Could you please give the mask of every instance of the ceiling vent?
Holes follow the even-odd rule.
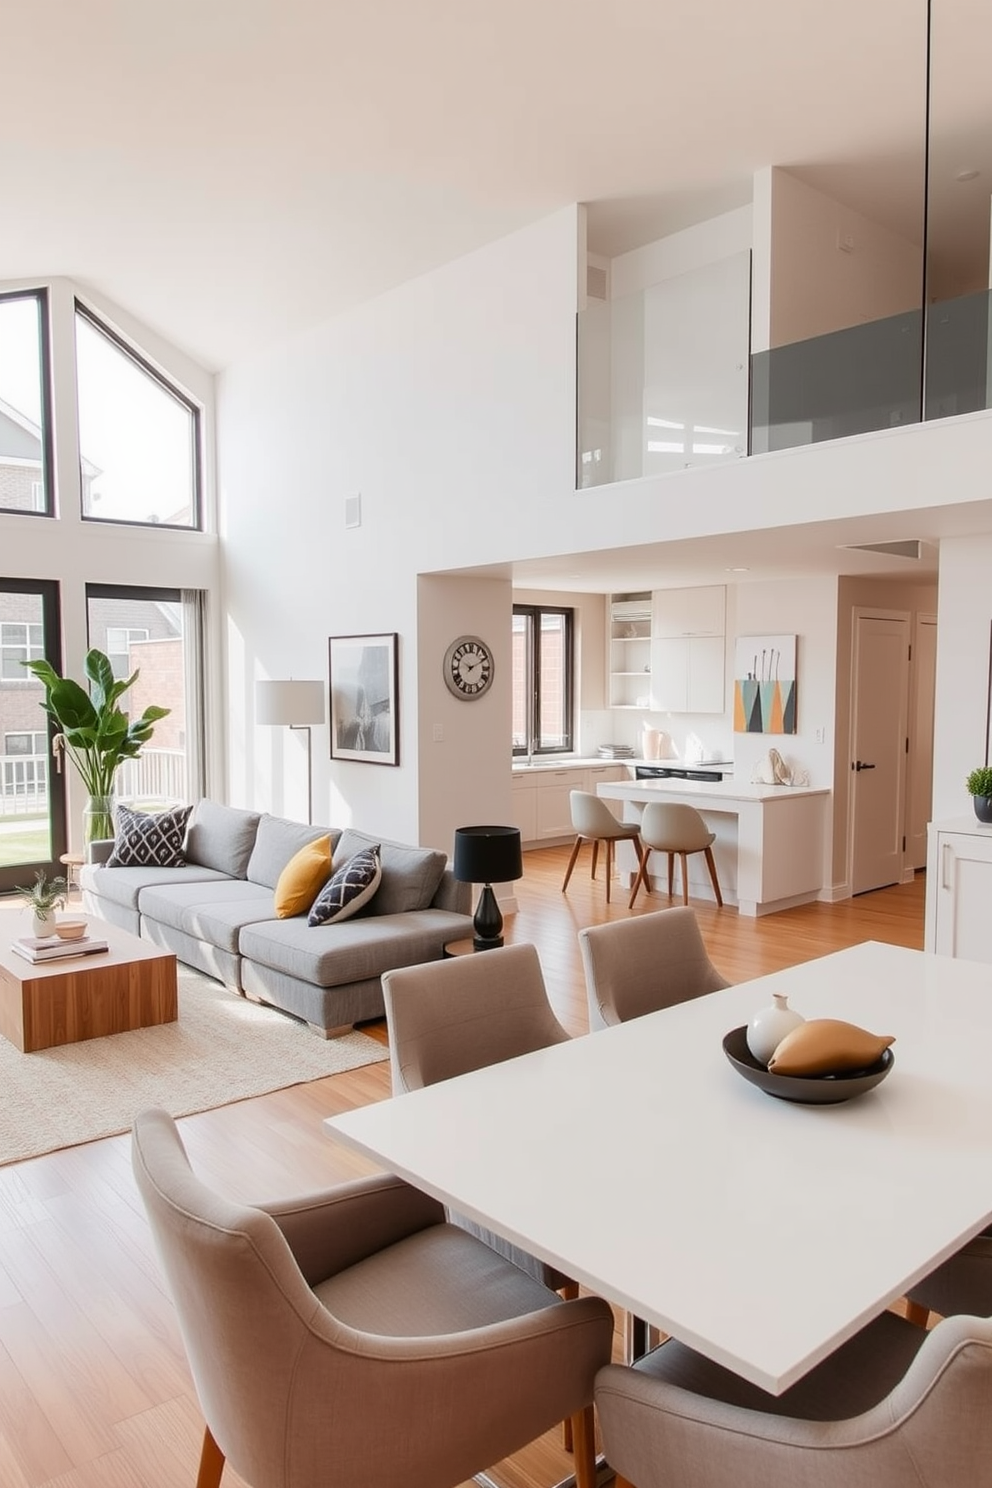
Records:
[[[605,268],[587,264],[587,297],[603,301],[607,300],[607,272]]]
[[[874,543],[842,545],[848,549],[883,554],[915,560],[920,560],[923,556],[924,544],[919,540],[894,540]]]

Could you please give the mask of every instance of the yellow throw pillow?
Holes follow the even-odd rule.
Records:
[[[308,911],[331,872],[331,841],[329,836],[324,836],[303,847],[288,862],[280,874],[275,891],[275,915],[280,918],[288,918]]]

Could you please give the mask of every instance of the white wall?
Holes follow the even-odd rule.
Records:
[[[735,778],[750,781],[756,763],[774,746],[789,765],[808,772],[812,786],[833,787],[833,728],[836,658],[837,579],[823,575],[766,583],[742,583],[732,587],[737,591],[728,616],[728,700],[731,704],[736,640],[738,636],[789,634],[796,635],[797,731],[794,735],[733,733]],[[824,729],[824,742],[816,739],[816,729]]]
[[[510,820],[511,654],[512,597],[509,580],[424,576],[418,582],[417,647],[422,660],[418,685],[419,841],[451,853],[455,826],[505,823]],[[480,698],[456,698],[442,680],[442,659],[449,644],[462,634],[477,634],[491,646],[494,659],[494,682]],[[350,783],[342,777],[341,792],[347,799]],[[353,770],[364,771],[369,767],[354,765]]]
[[[938,641],[935,712],[933,819],[972,814],[971,801],[963,785],[970,770],[986,762],[984,756],[987,719],[990,634],[992,627],[992,536],[946,540],[941,544],[938,612]]]
[[[495,781],[480,766],[491,736],[490,714],[509,705],[509,669],[501,666],[484,706],[466,709],[461,751],[423,748],[418,719],[419,679],[439,671],[445,645],[463,630],[487,634],[488,591],[480,585],[476,624],[457,597],[447,621],[432,625],[418,598],[417,575],[483,561],[519,546],[522,514],[539,519],[548,501],[574,489],[576,214],[573,208],[408,285],[223,376],[219,396],[220,484],[229,624],[236,641],[228,690],[233,729],[232,798],[257,801],[267,775],[248,703],[255,676],[325,675],[328,635],[395,631],[400,637],[400,766],[396,769],[329,761],[326,735],[315,744],[315,816],[339,821],[345,811],[369,830],[412,841],[425,832],[445,846],[463,811],[461,791],[471,785],[474,818],[505,819],[509,804],[509,768]],[[357,531],[343,528],[343,498],[361,490],[363,523]],[[510,757],[507,725],[502,758]]]
[[[755,240],[752,351],[765,350],[919,307],[922,295],[922,247],[900,237],[833,198],[809,186],[778,166],[758,173],[755,186]]]

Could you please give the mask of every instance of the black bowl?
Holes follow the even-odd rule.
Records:
[[[834,1075],[809,1076],[781,1075],[771,1072],[751,1054],[746,1041],[747,1027],[743,1026],[727,1032],[723,1040],[723,1048],[731,1064],[744,1078],[768,1094],[787,1101],[810,1104],[830,1104],[843,1102],[863,1094],[875,1087],[886,1077],[895,1062],[891,1049],[885,1049],[880,1059],[868,1068]]]

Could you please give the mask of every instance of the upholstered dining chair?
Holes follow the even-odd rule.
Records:
[[[964,1313],[987,1317],[992,1316],[992,1229],[986,1229],[909,1291],[907,1315],[914,1321],[926,1327],[931,1311],[943,1316]]]
[[[641,871],[644,859],[640,829],[636,823],[623,822],[616,818],[605,800],[590,792],[571,790],[570,795],[570,808],[572,824],[576,835],[562,886],[562,893],[566,890],[581,848],[586,843],[592,843],[591,877],[595,878],[600,843],[605,843],[606,902],[610,903],[615,843],[621,840],[632,841]]]
[[[195,1178],[172,1117],[152,1109],[137,1116],[132,1135],[132,1165],[173,1300],[206,1427],[197,1488],[217,1488],[226,1461],[255,1488],[451,1488],[521,1447],[567,1416],[574,1417],[576,1482],[592,1488],[595,1470],[591,1400],[595,1372],[610,1356],[613,1317],[607,1304],[594,1296],[564,1302],[465,1231],[444,1222],[442,1206],[397,1178],[383,1174],[280,1203],[251,1206],[221,1197]]]
[[[537,949],[531,944],[520,944],[386,972],[382,979],[390,1052],[392,1092],[397,1095],[569,1040],[549,1004]],[[552,1290],[561,1290],[567,1298],[579,1294],[576,1283],[551,1266],[485,1228],[455,1217],[505,1256]]]
[[[968,1316],[947,1319],[928,1333],[892,1313],[883,1314],[780,1397],[769,1395],[679,1343],[667,1342],[630,1368],[609,1364],[597,1376],[596,1402],[606,1457],[616,1471],[618,1488],[863,1488],[987,1488],[992,1481],[992,1320]]]
[[[647,887],[648,864],[652,850],[667,853],[668,867],[668,896],[673,897],[675,857],[680,861],[683,904],[688,904],[688,856],[701,851],[704,855],[717,904],[722,907],[723,901],[712,851],[715,834],[709,830],[699,812],[692,806],[677,803],[649,802],[643,809],[640,831],[644,852],[632,886],[628,907],[632,909],[641,883]]]
[[[398,1095],[568,1040],[570,1036],[557,1020],[548,1000],[538,953],[533,944],[523,943],[385,972],[382,979],[390,1053],[392,1093]],[[458,1214],[448,1213],[451,1221],[465,1228],[546,1287],[570,1299],[578,1296],[578,1284],[564,1273],[491,1230]],[[566,1451],[573,1447],[571,1423],[565,1420],[563,1438]]]
[[[577,932],[585,976],[590,1029],[594,1030],[620,1023],[731,985],[711,963],[692,907],[676,907],[585,928]]]

